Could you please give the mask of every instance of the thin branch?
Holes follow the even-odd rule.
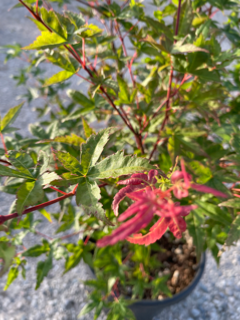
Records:
[[[39,16],[38,9],[38,2],[40,1],[36,0],[36,15]]]
[[[161,134],[164,128],[168,121],[169,117],[169,113],[171,109],[170,104],[171,91],[173,75],[173,65],[171,60],[171,67],[170,71],[168,88],[166,102],[166,106],[165,117],[162,124],[158,134],[157,140],[150,155],[149,159],[150,161],[153,156],[153,155],[155,152],[160,141]],[[178,35],[180,19],[181,7],[181,0],[179,0],[178,3],[177,18],[175,30],[175,36],[177,36]],[[176,40],[174,40],[174,43],[176,43]]]
[[[19,217],[26,214],[40,209],[53,204],[61,201],[67,198],[74,196],[76,192],[76,186],[73,190],[65,195],[61,196],[57,198],[46,202],[32,207],[27,209],[23,211],[22,215],[20,216],[17,212],[11,214],[5,215],[0,215],[0,225],[9,220]]]
[[[50,186],[50,188],[64,195],[67,195],[67,193],[63,191],[52,186]]]
[[[124,34],[122,38],[124,39],[127,35],[139,22],[139,19],[128,31]]]
[[[0,131],[1,140],[6,154],[8,154],[8,152],[4,139],[3,135]]]
[[[109,95],[105,90],[103,86],[100,86],[100,89],[107,99],[110,104],[117,112],[127,126],[134,135],[139,148],[143,153],[143,148],[141,140],[141,138],[137,132],[134,129],[127,118],[125,118],[124,114],[118,109]],[[93,78],[93,75],[91,71],[84,64],[78,53],[76,51],[71,45],[64,45],[65,49],[80,63],[84,70],[88,73],[91,78]],[[38,16],[21,0],[18,1],[23,4],[26,9],[30,12],[32,16],[40,22],[52,33],[52,31],[43,21],[40,16]],[[133,82],[134,84],[134,79]]]
[[[0,162],[7,164],[9,166],[13,165],[9,162],[5,160],[1,159],[0,158]]]

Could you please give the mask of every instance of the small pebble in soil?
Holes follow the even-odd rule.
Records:
[[[163,272],[163,275],[167,275],[171,273],[171,272],[169,268],[165,268]]]
[[[176,255],[178,255],[182,254],[182,249],[180,248],[176,248],[174,251]]]
[[[176,286],[177,282],[178,284],[179,274],[179,270],[175,270],[172,277],[171,282],[172,285],[175,286]]]

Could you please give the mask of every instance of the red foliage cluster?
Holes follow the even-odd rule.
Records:
[[[98,247],[103,247],[107,245],[112,245],[126,238],[129,242],[142,245],[148,245],[157,241],[166,231],[168,227],[176,238],[181,238],[183,233],[186,229],[186,223],[183,217],[189,214],[191,210],[196,209],[196,205],[181,206],[179,202],[173,203],[171,191],[177,199],[187,197],[189,188],[192,188],[198,191],[206,193],[210,193],[216,196],[227,197],[224,193],[211,188],[204,185],[200,185],[191,183],[192,177],[185,170],[184,162],[182,160],[181,165],[182,171],[175,171],[170,178],[173,185],[170,189],[163,191],[155,186],[157,181],[156,177],[158,174],[158,170],[152,170],[147,174],[140,173],[134,174],[128,179],[118,183],[127,185],[118,192],[114,198],[113,205],[114,214],[118,216],[118,211],[119,203],[127,196],[135,202],[118,218],[119,223],[131,217],[132,218],[123,223],[108,236],[106,236],[97,242]],[[137,232],[146,227],[152,220],[155,214],[161,217],[150,229],[146,235]]]

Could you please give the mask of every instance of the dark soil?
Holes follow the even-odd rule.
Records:
[[[198,266],[196,256],[195,247],[188,243],[183,239],[171,239],[167,233],[156,243],[163,249],[159,251],[154,251],[150,254],[157,256],[157,260],[161,262],[160,268],[154,271],[149,275],[156,278],[156,275],[162,276],[167,275],[169,276],[167,283],[167,285],[173,295],[179,293],[189,285],[193,280],[195,276]],[[125,288],[118,287],[119,292],[130,297],[132,296],[131,288],[128,288],[127,293]],[[146,289],[144,294],[143,299],[152,299],[150,289]],[[160,292],[158,298],[159,301],[168,297]]]
[[[182,240],[176,240],[170,243],[166,236],[163,236],[157,243],[167,251],[163,252],[159,252],[158,255],[159,261],[161,261],[164,267],[159,270],[160,271],[159,276],[162,274],[167,274],[168,271],[170,276],[167,284],[172,294],[178,293],[184,289],[192,282],[198,267],[197,262],[195,248],[189,245],[181,239]]]

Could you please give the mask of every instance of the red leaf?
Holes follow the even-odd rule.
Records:
[[[148,174],[148,181],[153,184],[156,184],[157,183],[157,179],[154,177],[158,175],[158,170],[151,169]]]
[[[144,180],[136,178],[130,178],[128,179],[119,181],[118,184],[121,185],[138,185],[144,183],[145,185],[147,184],[143,182],[145,181]]]
[[[140,208],[141,210],[140,212],[139,209],[136,205],[135,211],[139,210],[138,214],[133,218],[124,223],[119,227],[113,231],[111,235],[105,237],[99,240],[98,239],[97,246],[99,247],[103,247],[109,245],[113,245],[116,243],[125,239],[132,234],[137,232],[143,228],[144,228],[149,224],[153,217],[153,213],[150,208],[147,205]]]
[[[118,216],[118,213],[119,203],[126,197],[127,193],[133,192],[135,190],[139,188],[139,186],[130,185],[121,189],[115,196],[113,200],[112,206],[115,216]]]
[[[182,231],[183,233],[186,229],[186,223],[184,219],[180,216],[177,216],[172,218],[169,224],[169,228],[170,230],[176,238],[181,238],[182,236]]]
[[[192,184],[191,183],[191,187],[196,190],[204,193],[210,193],[217,197],[221,197],[226,198],[229,196],[222,192],[221,192],[210,187],[204,185]]]
[[[132,236],[134,237],[128,237],[127,240],[132,243],[137,244],[144,245],[146,246],[155,242],[163,236],[163,235],[166,231],[167,230],[170,219],[171,218],[164,218],[165,217],[162,218],[150,228],[150,232],[147,234],[143,236],[142,234],[136,234]]]

